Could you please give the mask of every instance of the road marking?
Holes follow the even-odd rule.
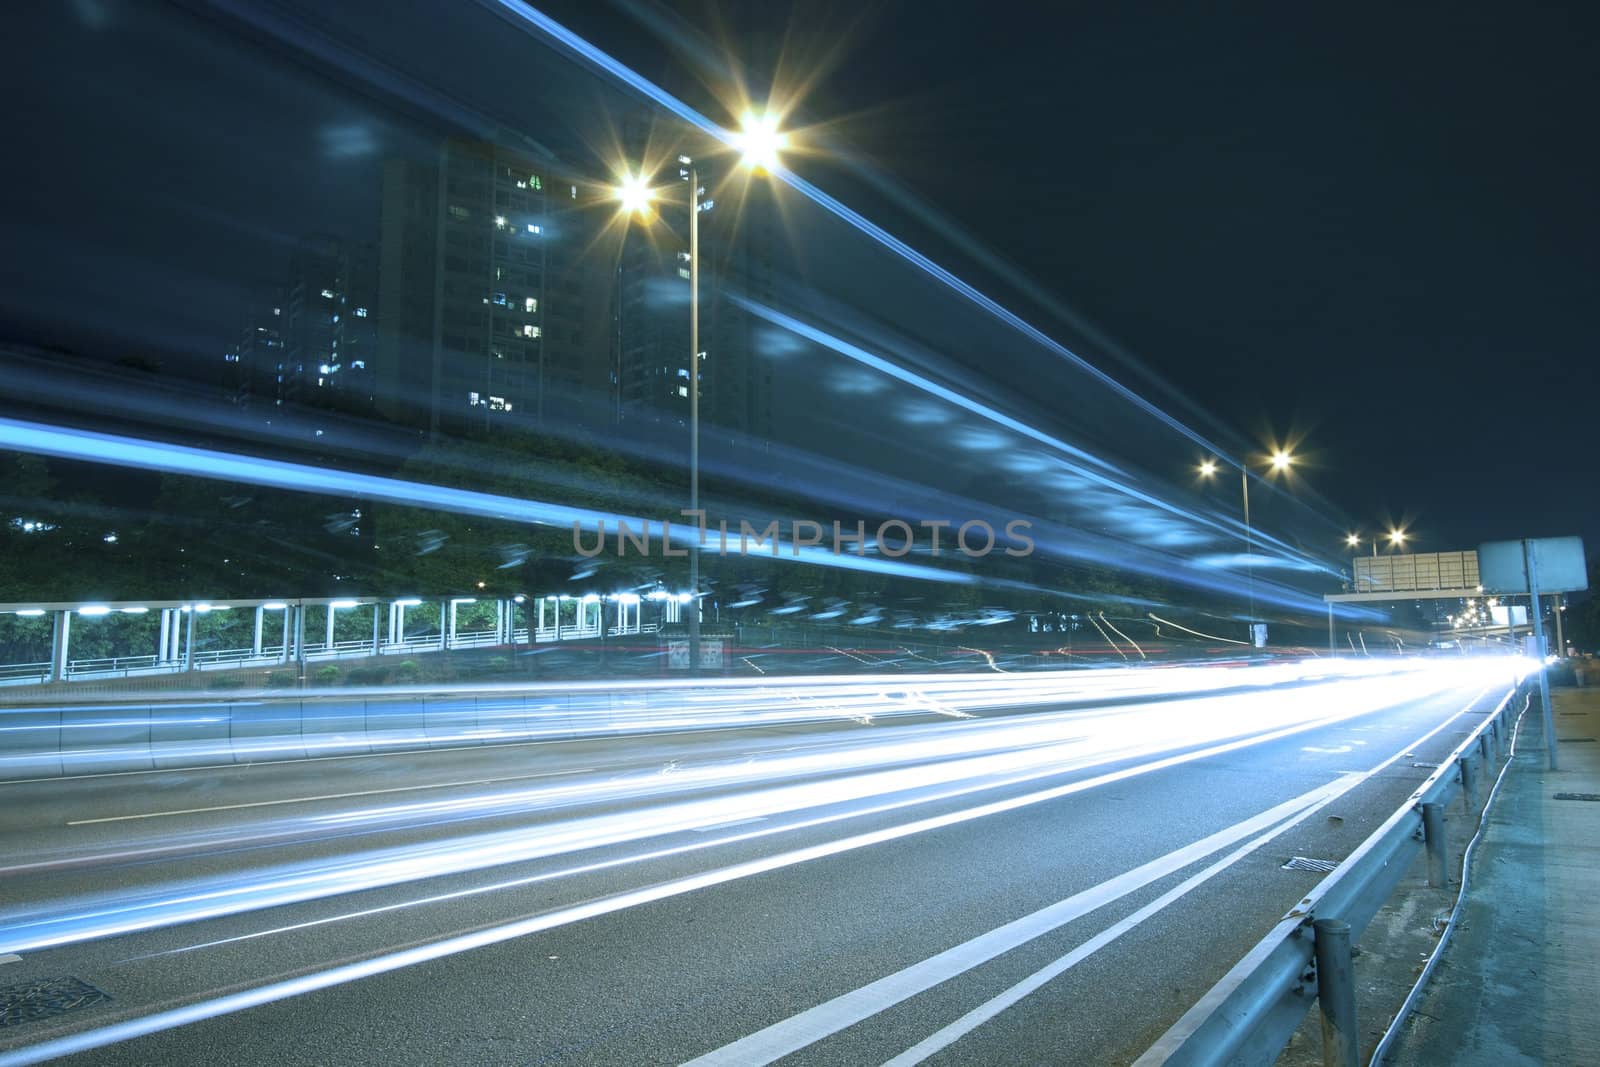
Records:
[[[1367,771],[1346,772],[1348,784],[1335,793],[1187,879],[1174,888],[1035,973],[964,1015],[921,1042],[885,1063],[882,1067],[913,1067],[985,1023],[1114,940],[1156,914],[1231,865],[1305,820],[1349,790],[1376,775],[1405,756],[1402,751]],[[1469,710],[1484,695],[1480,692],[1471,702],[1407,747],[1416,749]]]
[[[1336,780],[1071,896],[880,979],[691,1060],[683,1067],[753,1067],[773,1062],[825,1038],[1143,888],[1249,836],[1339,795],[1341,782]]]
[[[1383,709],[1347,711],[1124,768],[1054,788],[711,870],[546,913],[252,988],[18,1048],[0,1052],[0,1067],[22,1067],[301,995],[632,908],[779,869],[1058,798],[1147,773],[1238,750],[1334,724]]]
[[[0,954],[0,965],[20,962],[23,957],[14,953]]]
[[[474,786],[562,775],[593,772],[598,769],[591,767],[540,773],[505,776],[466,781],[386,788],[373,790],[222,805],[69,821],[66,825],[76,826],[254,808],[261,807],[373,796],[403,792]]]
[[[724,822],[709,826],[691,828],[692,832],[701,833],[712,832],[732,827],[766,821],[767,816],[756,816],[749,818],[732,821]]]
[[[1192,844],[889,975],[686,1062],[682,1067],[758,1067],[775,1061],[860,1022],[1169,875],[1241,839],[1293,816],[1297,822],[1404,757],[1403,751],[1358,776],[1346,776]],[[1489,690],[1483,689],[1464,706],[1406,748],[1415,749],[1467,712]],[[1246,847],[1220,862],[1219,872],[1251,851]],[[959,1021],[948,1028],[950,1043],[963,1034]],[[994,1015],[1008,1005],[1002,994],[993,1010]],[[936,1045],[907,1063],[917,1062],[943,1045]],[[1161,899],[1163,908],[1188,890]],[[1124,931],[1115,927],[1117,934],[1094,945],[1096,949]],[[992,1016],[985,1015],[970,1024],[974,1027]],[[1060,968],[1062,972],[1076,962],[1080,956]],[[1017,1000],[1036,988],[1017,993]]]

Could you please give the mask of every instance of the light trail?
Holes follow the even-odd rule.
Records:
[[[844,222],[1050,352],[1063,359],[1132,404],[1209,452],[1224,457],[1226,451],[1091,363],[886,230],[781,165],[772,169],[773,175]],[[738,134],[724,128],[553,19],[520,0],[493,0],[503,11],[531,27],[573,55],[731,149],[738,148]]]
[[[658,541],[666,536],[663,522],[604,511],[344,471],[124,436],[0,418],[0,448],[143,470],[182,474],[241,484],[378,501],[566,529],[575,525],[591,533],[602,523],[623,520]],[[954,584],[974,584],[974,576],[953,570],[784,543],[783,551],[756,555],[782,562],[800,563]],[[690,525],[677,525],[670,540],[689,549],[699,548],[697,531]]]
[[[199,879],[73,902],[51,901],[47,912],[14,906],[0,913],[0,951],[27,951],[616,845],[752,819],[869,804],[899,795],[915,803],[931,791],[978,792],[1088,768],[1114,760],[1146,758],[1190,747],[1365,714],[1461,683],[1459,660],[1450,668],[1322,682],[1299,690],[1292,712],[1284,710],[1280,693],[1269,689],[1081,713],[1064,712],[923,726],[906,738],[900,730],[815,752],[680,768],[669,776],[655,772],[464,797],[381,805],[259,824],[253,831],[230,827],[218,833],[235,850],[254,832],[278,841],[372,827],[437,827],[465,818],[538,815],[538,825],[450,837]],[[653,801],[715,787],[717,795],[630,808],[622,813],[549,820],[549,812],[583,802]],[[79,862],[126,861],[164,846],[159,838]],[[1506,661],[1498,657],[1475,668],[1504,678]],[[0,871],[9,878],[41,866],[24,862]]]
[[[214,727],[217,738],[148,742],[148,757],[166,763],[196,765],[367,755],[371,748],[427,750],[444,745],[524,743],[578,738],[748,728],[861,719],[862,715],[903,713],[907,710],[884,692],[915,685],[945,706],[969,711],[1015,709],[1145,695],[1172,698],[1244,685],[1279,684],[1332,674],[1347,676],[1417,667],[1416,661],[1344,660],[1333,665],[1282,663],[1241,672],[1211,667],[1173,667],[1157,671],[1093,670],[1007,674],[1005,681],[984,673],[906,674],[882,678],[860,675],[710,679],[696,681],[539,684],[516,687],[467,686],[371,690],[310,690],[305,693],[309,730],[295,717],[280,736],[230,737],[230,714],[213,712],[222,703],[178,704],[180,723]],[[73,703],[37,702],[0,709],[0,777],[19,779],[65,760],[79,766],[118,765],[131,753],[127,744],[94,746],[50,736],[52,727],[29,721],[41,712],[62,719],[122,712],[124,705]],[[253,698],[233,705],[251,715],[278,704],[299,708],[301,697],[280,701]],[[359,705],[360,727],[341,720],[351,704]]]
[[[0,1054],[0,1067],[16,1067],[95,1048],[376,975],[764,873],[1056,799],[1118,781],[1292,735],[1302,731],[1365,714],[1371,709],[1352,710],[1347,699],[1335,698],[1342,708],[1332,714],[1272,729],[1041,790],[722,867],[398,951],[46,1041]],[[1433,692],[1460,687],[1461,677],[1441,671],[1433,675]],[[1504,679],[1504,659],[1478,665],[1499,680]],[[1335,690],[1365,683],[1357,682],[1326,687]]]

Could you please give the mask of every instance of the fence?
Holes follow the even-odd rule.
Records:
[[[1360,1042],[1355,1017],[1352,945],[1387,900],[1419,852],[1426,851],[1430,885],[1444,886],[1448,868],[1443,812],[1447,803],[1459,790],[1471,811],[1477,812],[1475,783],[1487,779],[1487,770],[1506,754],[1508,709],[1520,690],[1514,690],[1440,765],[1402,807],[1394,813],[1282,920],[1135,1063],[1135,1067],[1273,1063],[1314,1003],[1319,1004],[1323,1020],[1324,1065],[1356,1065]]]

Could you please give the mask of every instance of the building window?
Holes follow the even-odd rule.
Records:
[[[679,397],[688,397],[688,386],[679,386],[677,391]]]
[[[354,312],[355,316],[364,318],[369,316],[368,308],[362,307],[357,307]]]
[[[505,398],[497,396],[490,396],[488,405],[491,410],[500,411],[508,410],[508,407]]]
[[[471,218],[471,213],[467,208],[457,205],[449,205],[448,210],[451,217],[461,221],[465,221]]]
[[[542,228],[539,224],[529,223],[527,226],[527,233],[533,235],[538,235],[542,234]]]
[[[321,296],[326,299],[333,299],[335,295],[331,289],[321,289]]]
[[[537,312],[538,302],[536,298],[529,297],[524,300],[525,312],[531,314]]]
[[[523,336],[532,339],[536,339],[542,337],[542,330],[540,326],[526,323],[523,327]]]

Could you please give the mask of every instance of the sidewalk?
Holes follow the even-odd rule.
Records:
[[[1600,799],[1556,799],[1556,794],[1600,795],[1600,739],[1600,720],[1600,689],[1552,689],[1560,771],[1548,772],[1541,719],[1536,706],[1524,717],[1516,761],[1506,776],[1473,860],[1467,900],[1463,903],[1458,926],[1425,992],[1386,1061],[1403,1067],[1443,1065],[1600,1067],[1600,862]]]

